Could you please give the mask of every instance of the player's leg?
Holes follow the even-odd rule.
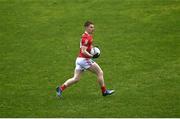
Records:
[[[105,86],[103,74],[103,72],[99,65],[95,62],[91,65],[92,66],[88,68],[88,70],[96,74],[98,79],[98,82],[101,87]]]
[[[84,71],[80,70],[75,69],[74,72],[74,76],[66,81],[63,85],[66,85],[64,86],[68,87],[73,84],[78,82],[80,79],[81,75],[83,72]]]
[[[76,83],[80,80],[81,75],[83,72],[84,71],[80,70],[75,69],[74,72],[74,76],[66,81],[65,82],[65,83],[61,85],[61,86],[56,88],[57,94],[59,96],[61,96],[62,92],[63,91],[68,87]]]
[[[98,79],[98,82],[101,87],[102,92],[103,96],[110,95],[115,92],[113,91],[115,90],[107,90],[105,84],[104,79],[103,72],[99,65],[95,62],[91,65],[92,66],[88,68],[88,70],[96,74]]]

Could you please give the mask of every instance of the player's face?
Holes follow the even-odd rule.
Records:
[[[94,28],[95,29],[93,24],[90,24],[90,25],[86,27],[86,31],[90,34],[92,34],[94,32]]]

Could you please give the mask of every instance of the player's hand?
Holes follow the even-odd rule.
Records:
[[[94,54],[92,58],[97,58],[101,55],[97,53],[95,55]]]

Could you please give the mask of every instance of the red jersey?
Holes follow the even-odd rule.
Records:
[[[82,51],[81,46],[86,46],[87,48],[87,52],[91,53],[90,52],[92,47],[93,37],[91,35],[86,32],[82,35],[80,43],[80,50],[78,58],[79,57],[88,58],[92,58],[88,56],[83,54]]]

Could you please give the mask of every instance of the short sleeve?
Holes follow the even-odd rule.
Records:
[[[89,41],[87,37],[82,37],[81,44],[83,46],[88,46],[88,43]]]

